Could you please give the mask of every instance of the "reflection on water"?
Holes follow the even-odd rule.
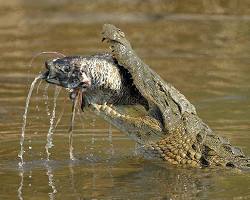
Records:
[[[25,172],[22,171],[20,172],[19,173],[20,179],[20,183],[17,191],[18,195],[18,199],[21,200],[23,200],[22,194],[23,184],[23,173]]]
[[[45,164],[47,171],[47,173],[46,173],[48,177],[48,184],[51,188],[52,192],[50,192],[48,193],[49,197],[50,200],[54,200],[55,199],[55,195],[57,192],[55,185],[53,175],[54,177],[53,172],[51,166],[49,165],[49,161]]]
[[[108,138],[110,145],[110,158],[112,158],[112,156],[113,156],[115,152],[114,151],[113,139],[112,132],[112,126],[113,125],[109,124],[108,134]]]
[[[224,177],[234,182],[231,186],[236,187],[240,178],[245,184],[249,184],[249,175],[240,173],[236,171],[226,171],[221,169],[217,170],[212,169],[208,170],[192,169],[177,169],[170,166],[165,166],[161,163],[150,163],[134,159],[119,160],[119,162],[115,161],[110,169],[110,163],[105,163],[105,161],[97,162],[84,160],[78,161],[66,161],[58,162],[54,161],[46,164],[47,186],[49,186],[47,199],[61,199],[62,197],[66,199],[89,199],[94,198],[101,199],[105,198],[110,199],[119,199],[124,196],[127,199],[154,199],[160,194],[162,199],[230,199],[230,194],[221,194],[220,184],[228,184]],[[42,171],[36,166],[32,166],[38,168],[35,173],[33,172],[32,178]],[[19,186],[19,190],[23,188],[22,181]],[[246,199],[249,197],[247,191],[245,191]],[[25,195],[25,190],[18,194]],[[226,185],[224,187],[229,189],[231,187]],[[41,168],[44,163],[40,163]],[[20,200],[24,196],[19,196]],[[234,193],[237,190],[233,189]],[[63,191],[61,188],[63,185]]]
[[[250,123],[249,119],[250,107],[250,66],[250,23],[249,2],[232,0],[224,1],[215,0],[187,1],[144,1],[140,0],[130,1],[73,1],[64,0],[58,1],[41,0],[33,1],[29,0],[7,1],[0,0],[0,50],[1,54],[0,65],[0,172],[1,178],[0,199],[30,199],[35,196],[41,199],[235,199],[250,199],[250,174],[241,172],[222,170],[200,170],[175,168],[155,161],[147,161],[135,156],[135,144],[123,134],[90,113],[76,110],[74,129],[74,154],[78,160],[70,161],[68,154],[68,129],[71,116],[71,102],[66,91],[62,90],[58,96],[56,106],[57,113],[53,123],[53,146],[48,162],[45,148],[47,136],[54,107],[54,87],[42,83],[34,88],[36,92],[31,97],[28,115],[23,146],[25,152],[25,163],[21,169],[17,167],[18,163],[17,155],[20,149],[19,140],[25,101],[31,81],[44,67],[45,56],[35,58],[33,67],[29,67],[29,61],[34,54],[45,51],[60,51],[67,55],[87,55],[108,50],[100,41],[100,31],[103,23],[114,23],[126,32],[133,46],[140,56],[165,79],[181,90],[196,107],[201,118],[220,134],[229,138],[233,144],[242,147],[244,152],[250,155]],[[54,57],[48,54],[48,58]]]

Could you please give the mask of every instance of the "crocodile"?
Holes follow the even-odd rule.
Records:
[[[214,133],[198,116],[194,106],[187,100],[185,96],[169,83],[166,82],[146,64],[142,61],[132,48],[130,43],[123,32],[118,28],[111,24],[104,24],[102,32],[102,42],[106,41],[111,50],[111,53],[94,55],[85,57],[78,56],[59,58],[51,61],[47,61],[45,65],[48,70],[44,74],[44,78],[48,83],[56,84],[69,89],[70,93],[70,98],[74,101],[80,94],[80,102],[82,110],[90,110],[130,136],[137,144],[138,151],[143,154],[146,158],[163,160],[174,165],[186,167],[198,167],[198,168],[219,166],[243,169],[250,169],[250,158],[246,157],[240,148],[232,146],[227,139]]]

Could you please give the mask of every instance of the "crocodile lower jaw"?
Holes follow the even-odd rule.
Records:
[[[112,118],[129,119],[130,117],[131,116],[120,113],[116,110],[113,107],[113,105],[103,104],[99,104],[91,103],[89,107],[90,107],[92,111],[93,111],[97,114],[99,115],[99,114],[107,116]]]

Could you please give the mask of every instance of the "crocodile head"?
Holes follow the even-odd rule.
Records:
[[[125,37],[125,33],[123,32],[118,28],[111,24],[104,24],[103,26],[102,33],[101,33],[103,38],[102,41],[108,40],[108,42],[110,41],[114,41],[118,42],[123,45],[128,47],[132,47],[131,46],[129,42]]]

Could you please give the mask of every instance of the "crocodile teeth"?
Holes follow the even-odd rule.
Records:
[[[125,119],[129,119],[129,116],[125,115],[121,115],[121,117]]]
[[[113,115],[117,115],[118,114],[115,110],[111,109],[110,114]]]
[[[92,108],[93,108],[99,111],[101,107],[101,105],[95,104],[90,104]]]
[[[99,112],[101,111],[105,113],[105,115],[108,115],[113,117],[122,118],[126,118],[126,115],[123,115],[117,112],[116,110],[112,108],[114,106],[112,105],[108,105],[105,103],[101,105],[97,104],[90,104]]]
[[[107,106],[108,105],[104,104],[100,106],[100,110],[105,111],[107,107]]]
[[[111,114],[111,112],[113,109],[107,106],[106,111],[108,114]]]

